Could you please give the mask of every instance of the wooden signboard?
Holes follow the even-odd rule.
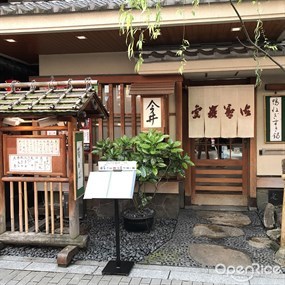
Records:
[[[265,142],[270,143],[284,143],[285,141],[285,95],[276,95],[272,96],[265,96],[265,126],[266,124],[265,133]]]
[[[84,136],[83,132],[74,132],[74,160],[73,158],[74,166],[74,187],[75,193],[74,198],[75,200],[81,197],[84,193],[84,147],[83,149],[84,141]]]
[[[53,136],[47,135],[3,135],[3,148],[4,170],[4,175],[15,174],[34,174],[66,177],[66,136],[64,135]]]

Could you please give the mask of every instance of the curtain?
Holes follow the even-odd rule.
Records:
[[[254,137],[254,85],[230,85],[228,86],[210,86],[188,87],[189,108],[189,137],[193,138],[206,137],[223,137],[227,138],[240,137]]]

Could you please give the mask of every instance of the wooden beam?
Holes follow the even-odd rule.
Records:
[[[31,232],[27,233],[11,232],[6,232],[0,235],[0,242],[3,242],[4,244],[25,245],[30,245],[47,246],[64,247],[68,245],[73,245],[78,246],[81,248],[85,248],[87,245],[88,235],[80,235],[76,238],[72,238],[67,234],[59,235],[61,234],[54,234],[54,235],[43,233],[37,233]]]

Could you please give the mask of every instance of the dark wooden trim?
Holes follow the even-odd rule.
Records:
[[[252,78],[246,78],[244,79],[238,79],[220,80],[196,80],[198,81],[190,80],[185,80],[185,84],[188,86],[208,86],[227,85],[238,85],[251,84],[255,84],[253,83],[252,82]]]
[[[175,85],[175,91],[176,113],[176,140],[183,141],[183,123],[182,116],[183,112],[182,95],[182,82],[177,82]]]
[[[108,136],[112,141],[114,138],[114,107],[113,84],[109,84],[108,103],[107,101],[109,114],[108,123]]]
[[[121,112],[120,117],[120,122],[121,126],[120,127],[121,131],[121,135],[124,135],[125,133],[125,91],[124,84],[120,84],[120,114]]]
[[[115,84],[126,83],[130,84],[136,82],[176,82],[183,81],[183,77],[180,75],[161,75],[149,76],[135,75],[131,75],[125,74],[127,75],[81,75],[67,76],[69,75],[63,76],[56,76],[55,75],[54,80],[67,80],[72,77],[73,80],[83,80],[86,78],[90,78],[96,80],[98,80],[98,83],[103,84]],[[49,76],[32,76],[28,78],[30,81],[34,80],[39,82],[46,81],[48,81],[47,82],[51,80]]]
[[[265,84],[265,90],[268,91],[284,91],[285,89],[285,84],[283,83],[278,83],[274,84]]]
[[[131,96],[131,107],[132,113],[131,124],[132,132],[132,136],[136,136],[137,132],[136,119],[137,118],[136,111],[136,102],[137,96]]]
[[[103,120],[101,119],[97,119],[98,125],[98,138],[99,140],[103,139]],[[98,96],[102,102],[102,84],[99,84],[98,87]]]

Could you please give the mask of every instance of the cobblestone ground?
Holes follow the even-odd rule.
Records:
[[[248,240],[253,237],[266,237],[266,232],[262,224],[258,215],[255,211],[241,212],[250,218],[251,224],[241,227],[245,234],[242,236],[216,239],[212,239],[205,237],[197,237],[193,236],[193,227],[197,224],[209,224],[210,222],[198,215],[199,211],[186,209],[187,210],[181,210],[179,216],[175,230],[172,238],[161,247],[147,256],[145,258],[142,262],[146,264],[168,265],[175,266],[206,267],[196,262],[189,254],[189,245],[194,243],[203,244],[213,244],[225,246],[246,253],[251,259],[253,263],[257,263],[264,266],[268,265],[272,266],[277,264],[274,261],[274,250],[270,248],[260,249],[252,247],[248,244]]]
[[[200,268],[209,268],[207,266],[200,264],[191,257],[189,253],[189,246],[192,244],[212,244],[224,246],[244,252],[249,256],[253,263],[257,263],[261,265],[276,265],[274,262],[274,250],[270,248],[258,249],[249,245],[248,240],[253,237],[266,237],[266,232],[256,211],[241,212],[250,218],[251,224],[242,227],[244,234],[243,236],[214,239],[203,237],[195,237],[193,234],[193,227],[198,224],[207,224],[211,223],[200,215],[198,210],[188,209],[184,209],[180,211],[178,220],[168,219],[157,220],[153,230],[149,233],[128,233],[121,226],[121,260],[127,260],[142,264],[180,266]],[[74,258],[74,260],[83,260],[106,261],[116,258],[115,238],[114,223],[112,219],[104,219],[96,220],[89,217],[86,223],[86,231],[88,232],[90,239],[87,249],[81,250]],[[59,250],[54,248],[33,247],[25,246],[18,247],[12,246],[8,246],[0,251],[1,255],[35,257],[56,258]]]

